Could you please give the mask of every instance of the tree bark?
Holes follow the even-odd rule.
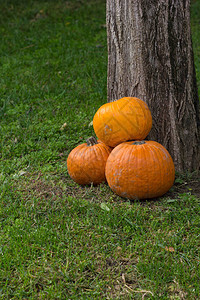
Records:
[[[113,101],[120,98],[130,96],[137,97],[147,102],[152,113],[153,121],[153,127],[148,138],[159,142],[166,147],[172,156],[175,164],[176,170],[180,172],[198,170],[200,166],[200,128],[199,103],[195,72],[191,37],[190,22],[190,0],[107,0],[107,25],[108,47],[108,101]]]

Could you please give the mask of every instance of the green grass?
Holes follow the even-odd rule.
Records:
[[[0,178],[0,299],[193,299],[200,298],[199,283],[200,272],[199,263],[199,189],[200,183],[199,176],[195,174],[188,174],[177,177],[175,185],[167,195],[157,200],[129,202],[113,194],[107,185],[103,184],[98,187],[80,187],[69,178],[65,161],[71,149],[93,134],[93,129],[89,125],[98,107],[106,101],[106,75],[107,61],[105,15],[105,0],[71,1],[21,1],[8,0],[1,3],[0,36],[0,119],[0,145],[1,149]],[[192,1],[192,31],[198,84],[200,87],[200,2]]]

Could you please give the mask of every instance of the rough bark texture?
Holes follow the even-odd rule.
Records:
[[[147,102],[151,110],[153,119],[153,127],[148,138],[159,142],[167,148],[173,158],[177,171],[191,171],[199,169],[200,163],[200,137],[199,132],[200,128],[199,113],[199,104],[195,73],[190,26],[190,0],[107,0],[107,23],[108,45],[108,101],[113,101],[122,97],[133,96],[137,97]]]

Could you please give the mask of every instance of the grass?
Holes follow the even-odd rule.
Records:
[[[157,200],[129,202],[113,194],[105,183],[97,187],[79,187],[67,175],[66,159],[71,149],[93,134],[93,129],[89,125],[97,108],[106,101],[106,69],[107,65],[105,15],[105,2],[100,0],[78,1],[21,1],[8,0],[1,4],[2,16],[0,20],[0,53],[1,57],[0,92],[0,115],[1,119],[0,204],[0,299],[196,299],[200,298],[199,283],[199,226],[200,182],[198,174],[188,174],[177,176],[175,185],[165,196]],[[192,2],[192,31],[198,86],[200,83],[200,5],[197,0]]]

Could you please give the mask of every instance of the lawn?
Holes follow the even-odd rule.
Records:
[[[107,60],[105,14],[105,1],[99,0],[37,1],[31,0],[8,0],[1,3],[0,36],[0,116],[1,120],[0,127],[0,267],[0,299],[196,299],[200,299],[199,234],[200,175],[196,174],[177,175],[175,185],[163,198],[146,201],[128,201],[113,194],[106,184],[95,187],[80,187],[71,180],[67,172],[66,159],[72,149],[94,133],[90,124],[95,112],[106,100],[106,76]],[[199,89],[200,85],[200,1],[192,1],[191,20],[196,70]]]

